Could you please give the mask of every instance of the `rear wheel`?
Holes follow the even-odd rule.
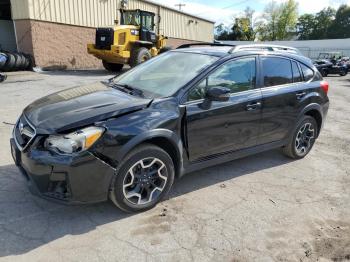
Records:
[[[124,65],[123,64],[111,63],[104,61],[102,61],[104,68],[108,71],[113,72],[117,72],[121,71]]]
[[[283,149],[284,154],[291,158],[296,159],[300,159],[304,157],[309,153],[312,148],[317,137],[318,128],[316,120],[310,116],[304,116],[298,124],[288,144]]]
[[[131,212],[138,212],[147,210],[154,207],[158,203],[167,195],[174,181],[174,167],[172,159],[165,151],[158,147],[150,144],[145,144],[136,148],[129,153],[121,163],[112,186],[113,189],[110,194],[110,197],[114,204],[124,211]]]
[[[327,77],[328,73],[327,70],[323,69],[321,69],[321,72],[320,72],[323,77]]]
[[[151,54],[147,48],[143,47],[139,47],[134,49],[133,49],[131,53],[130,61],[129,63],[131,67],[134,67],[152,58]]]
[[[346,69],[342,69],[340,73],[339,74],[340,76],[344,76],[347,75],[347,70]]]

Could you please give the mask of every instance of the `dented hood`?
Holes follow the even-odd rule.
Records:
[[[93,84],[64,90],[44,97],[32,103],[24,109],[24,114],[35,127],[38,134],[57,133],[88,125],[92,123],[145,108],[152,100],[130,95],[118,90],[109,87],[102,83],[95,83]]]

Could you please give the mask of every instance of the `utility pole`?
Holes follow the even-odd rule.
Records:
[[[179,11],[182,11],[182,7],[185,6],[186,6],[186,4],[178,3],[180,4],[175,4],[175,7],[176,5],[179,9]]]

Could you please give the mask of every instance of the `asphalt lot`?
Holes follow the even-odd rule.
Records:
[[[341,261],[350,259],[350,77],[329,77],[331,105],[325,126],[311,153],[303,160],[293,161],[283,156],[278,149],[189,174],[176,182],[169,198],[152,210],[139,214],[132,215],[121,212],[108,202],[89,206],[63,206],[33,196],[29,193],[25,180],[14,165],[10,154],[9,141],[13,124],[25,106],[37,98],[62,89],[111,77],[103,71],[71,72],[53,72],[42,74],[27,72],[10,74],[7,81],[0,85],[0,261],[214,261]]]

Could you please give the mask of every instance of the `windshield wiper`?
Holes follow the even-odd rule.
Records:
[[[120,90],[132,95],[136,95],[141,97],[145,97],[143,91],[139,89],[126,84],[115,83],[111,83],[111,86],[114,88],[118,88]]]

